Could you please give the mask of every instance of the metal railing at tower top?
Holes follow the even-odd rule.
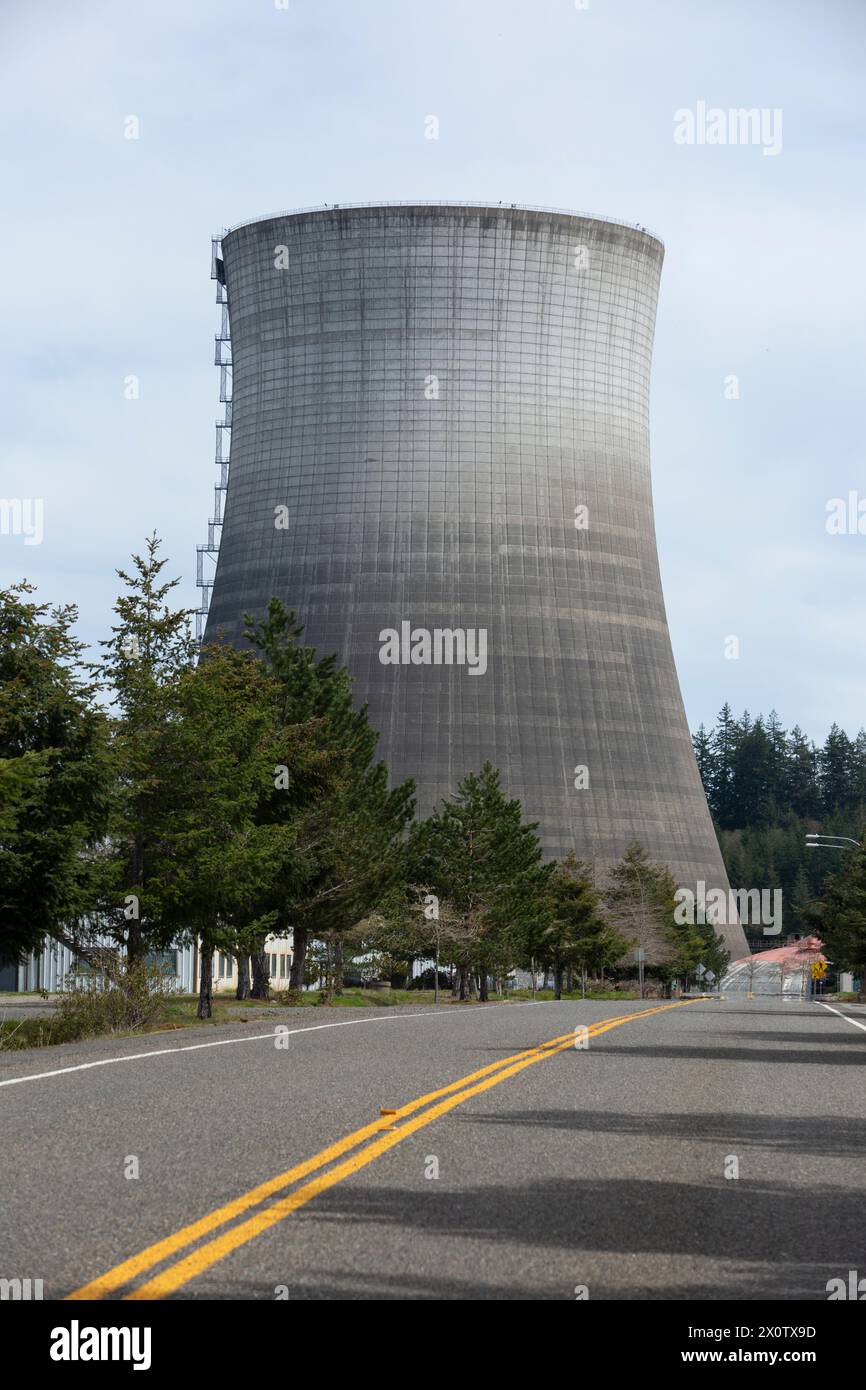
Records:
[[[502,201],[494,203],[482,201],[411,199],[326,204],[283,210],[246,219],[223,229],[222,238],[240,229],[256,224],[291,217],[346,210],[413,208],[471,209],[496,213],[514,211],[539,213],[601,223],[620,227],[647,235],[664,247],[664,242],[660,235],[642,224],[614,217],[562,208]]]

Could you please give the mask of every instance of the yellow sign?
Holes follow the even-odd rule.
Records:
[[[815,980],[821,980],[825,978],[827,973],[827,962],[815,960],[811,966],[811,977]]]

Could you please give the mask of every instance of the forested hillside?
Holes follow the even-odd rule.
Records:
[[[808,849],[804,840],[809,831],[848,835],[860,840],[866,820],[866,732],[862,727],[853,740],[834,723],[822,747],[814,745],[796,724],[789,732],[782,728],[775,711],[754,718],[746,711],[738,720],[725,703],[711,732],[701,725],[692,740],[732,887],[783,889],[783,941],[787,933],[810,930],[801,913],[810,899],[821,897],[826,877],[839,870],[841,850]]]

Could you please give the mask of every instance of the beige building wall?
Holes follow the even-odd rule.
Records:
[[[292,936],[283,937],[268,936],[266,943],[266,951],[269,957],[271,989],[288,989],[293,947]],[[234,957],[218,950],[213,957],[213,993],[236,993],[238,981],[237,963]],[[200,944],[195,953],[195,961],[193,973],[193,992],[197,992],[200,986]]]

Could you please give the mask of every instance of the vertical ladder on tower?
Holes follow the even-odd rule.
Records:
[[[223,418],[216,420],[215,463],[218,473],[214,485],[213,515],[207,521],[207,543],[197,545],[196,583],[201,592],[200,605],[196,612],[196,640],[201,643],[204,633],[216,569],[229,475],[232,417],[232,368],[229,314],[220,235],[211,237],[211,279],[216,282],[216,301],[221,311],[220,329],[215,335],[214,363],[220,368],[220,384],[219,399],[224,407]]]

